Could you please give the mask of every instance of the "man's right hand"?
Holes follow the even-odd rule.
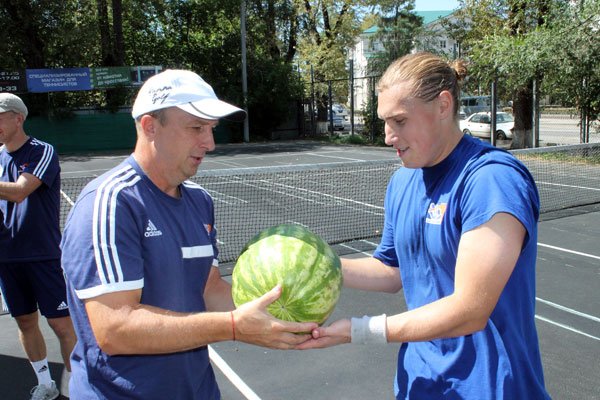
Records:
[[[281,296],[282,287],[278,285],[259,298],[242,305],[233,311],[235,334],[236,340],[265,347],[276,349],[293,349],[301,343],[311,339],[311,332],[318,327],[318,323],[310,322],[303,323],[282,321],[274,317],[267,311],[267,307]]]

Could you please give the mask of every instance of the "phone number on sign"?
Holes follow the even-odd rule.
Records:
[[[0,86],[0,91],[3,92],[16,92],[17,90],[17,86]]]

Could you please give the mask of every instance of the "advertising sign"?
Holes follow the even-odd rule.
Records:
[[[28,91],[32,92],[36,92],[40,93],[45,92],[72,91],[91,90],[90,72],[89,68],[65,68],[61,69],[26,69]]]
[[[99,68],[90,68],[92,86],[96,89],[108,88],[120,86],[128,86],[131,84],[130,67],[99,67]]]
[[[19,71],[0,71],[0,92],[12,92],[10,93],[27,92],[27,83],[23,69]]]

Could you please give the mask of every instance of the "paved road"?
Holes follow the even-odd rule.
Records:
[[[580,129],[579,124],[580,122],[578,118],[570,118],[567,116],[547,116],[543,115],[540,120],[540,146],[552,144],[567,145],[580,143]],[[595,143],[600,142],[600,132],[596,129],[600,126],[596,123],[590,128],[590,142]]]

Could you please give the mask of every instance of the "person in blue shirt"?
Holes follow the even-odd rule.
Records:
[[[59,224],[60,202],[60,168],[57,154],[51,145],[27,135],[23,126],[28,113],[27,107],[19,97],[10,93],[0,93],[0,143],[5,143],[0,148],[0,213],[3,217],[0,233],[0,286],[8,309],[17,322],[21,343],[38,379],[38,384],[32,391],[32,399],[53,399],[59,397],[59,391],[51,377],[47,359],[45,342],[38,323],[38,307],[59,339],[61,351],[66,370],[61,387],[64,395],[68,394],[69,356],[76,339],[67,303],[65,282],[60,263],[60,231]]]
[[[132,111],[137,133],[137,141],[133,154],[118,166],[92,181],[82,191],[69,215],[63,235],[62,260],[68,284],[68,296],[78,340],[72,355],[71,397],[79,399],[128,399],[213,400],[221,397],[209,359],[207,344],[221,341],[236,340],[277,349],[290,349],[309,338],[315,323],[291,323],[277,320],[266,311],[266,307],[281,295],[281,287],[277,286],[263,297],[234,309],[230,283],[221,278],[218,268],[217,233],[213,202],[206,190],[187,179],[195,175],[206,154],[215,148],[213,130],[221,117],[243,121],[246,112],[218,99],[210,85],[194,72],[182,70],[166,70],[148,79],[138,93]]]
[[[344,286],[367,290],[393,293],[403,289],[408,311],[395,315],[343,319],[313,331],[313,340],[300,345],[301,349],[325,347],[348,342],[360,344],[400,342],[394,389],[397,399],[547,399],[535,322],[535,273],[539,196],[533,179],[526,167],[509,153],[461,133],[458,122],[460,84],[466,73],[466,66],[460,60],[451,65],[437,56],[427,53],[417,53],[402,57],[390,65],[378,83],[378,115],[385,123],[385,142],[397,151],[403,165],[390,179],[384,202],[384,225],[381,241],[372,257],[364,259],[343,259]]]

